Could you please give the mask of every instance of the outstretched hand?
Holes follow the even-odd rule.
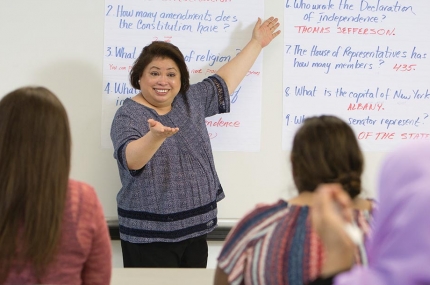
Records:
[[[155,136],[159,138],[167,138],[175,134],[179,131],[179,128],[176,127],[176,128],[167,127],[160,123],[161,122],[156,121],[153,119],[148,119],[149,129],[150,127],[150,132]]]
[[[260,43],[261,47],[263,48],[269,44],[274,38],[278,36],[281,32],[280,30],[277,30],[279,26],[278,18],[270,17],[262,23],[262,20],[259,18],[253,30],[252,38],[256,40]]]

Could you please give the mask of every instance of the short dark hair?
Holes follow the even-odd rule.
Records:
[[[181,87],[179,92],[184,93],[188,90],[190,85],[189,80],[189,72],[186,64],[185,59],[182,53],[176,45],[162,41],[153,41],[152,43],[144,47],[141,53],[134,63],[132,68],[130,72],[130,84],[136,89],[140,90],[139,80],[142,75],[145,68],[156,58],[167,58],[171,59],[175,62],[179,69],[181,77]]]
[[[299,193],[306,191],[313,192],[320,183],[340,183],[352,199],[360,194],[361,190],[361,177],[364,166],[364,161],[362,153],[354,133],[350,126],[342,120],[334,116],[323,115],[319,116],[306,118],[303,124],[296,133],[293,142],[291,157],[293,176],[294,181]]]

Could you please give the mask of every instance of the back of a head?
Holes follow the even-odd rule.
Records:
[[[350,126],[342,120],[333,116],[319,116],[315,117],[306,118],[303,124],[295,134],[291,155],[292,168],[294,181],[299,192],[309,191],[313,192],[320,183],[341,183],[352,199],[361,193],[361,175],[363,171],[363,156],[354,133]]]
[[[54,94],[44,87],[26,87],[15,90],[3,97],[0,102],[0,180],[0,283],[6,277],[12,258],[21,262],[29,261],[36,265],[36,271],[43,271],[44,266],[52,259],[60,234],[60,227],[67,189],[70,166],[71,144],[71,138],[67,114],[62,104]],[[22,248],[20,256],[15,256],[18,243]]]

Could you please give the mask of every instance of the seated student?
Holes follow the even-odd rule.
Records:
[[[93,188],[81,182],[69,180],[71,153],[71,137],[66,110],[55,95],[44,87],[24,87],[9,93],[0,100],[0,278],[0,284],[109,284],[112,264],[110,239],[102,208]]]
[[[430,197],[430,141],[415,143],[401,147],[389,155],[384,161],[379,178],[378,195],[378,209],[374,216],[374,227],[366,245],[368,256],[368,267],[356,266],[344,273],[336,274],[352,267],[351,257],[354,247],[343,227],[346,222],[351,220],[350,205],[350,199],[343,192],[340,185],[331,184],[322,186],[318,189],[315,199],[315,208],[312,215],[313,222],[322,239],[327,252],[326,258],[320,278],[310,284],[316,284],[356,285],[360,284],[382,285],[407,285],[430,284],[430,271],[428,267],[430,263],[430,209],[429,205]]]
[[[330,116],[321,116],[306,119],[295,135],[291,155],[292,173],[299,195],[287,201],[281,200],[271,205],[259,206],[239,221],[229,234],[218,259],[218,267],[215,274],[214,284],[303,284],[318,277],[320,273],[324,255],[322,244],[312,228],[310,212],[315,190],[320,183],[337,182],[341,183],[355,203],[355,221],[364,232],[368,233],[371,216],[371,201],[357,198],[361,191],[361,176],[363,169],[363,156],[352,129],[343,121],[336,117]],[[356,263],[364,263],[366,258],[361,248],[357,248]]]

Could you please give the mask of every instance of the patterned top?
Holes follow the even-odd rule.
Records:
[[[111,136],[114,147],[114,156],[117,161],[122,187],[117,196],[120,237],[123,240],[134,243],[165,242],[175,242],[202,235],[211,231],[217,226],[217,202],[225,197],[215,167],[209,136],[205,122],[205,118],[220,113],[230,112],[230,100],[227,86],[221,77],[214,75],[196,84],[191,85],[186,94],[178,94],[173,101],[171,111],[164,115],[159,115],[156,111],[130,99],[126,99],[115,115],[111,130]],[[150,117],[166,126],[179,128],[179,132],[166,139],[147,164],[141,170],[133,171],[128,170],[125,154],[126,145],[131,142],[144,136],[149,130],[148,121]]]
[[[306,206],[288,205],[286,201],[281,200],[274,204],[259,206],[244,217],[230,232],[228,236],[218,259],[218,265],[228,276],[228,280],[232,285],[243,284],[287,284],[291,285],[300,284],[306,284],[317,277],[320,273],[324,256],[323,247],[316,233],[312,230],[310,208]],[[369,231],[370,215],[368,211],[357,211],[355,213],[355,219],[358,226],[368,235]],[[364,248],[358,248],[356,263],[366,263]]]
[[[40,281],[44,284],[72,284],[76,285],[80,284],[105,285],[110,283],[111,276],[112,262],[111,243],[107,224],[105,220],[102,207],[93,188],[86,184],[81,182],[70,180],[69,185],[63,219],[62,228],[62,235],[57,254],[54,260],[43,277]],[[12,266],[5,284],[38,284],[33,267],[29,264],[23,267],[22,265]]]

